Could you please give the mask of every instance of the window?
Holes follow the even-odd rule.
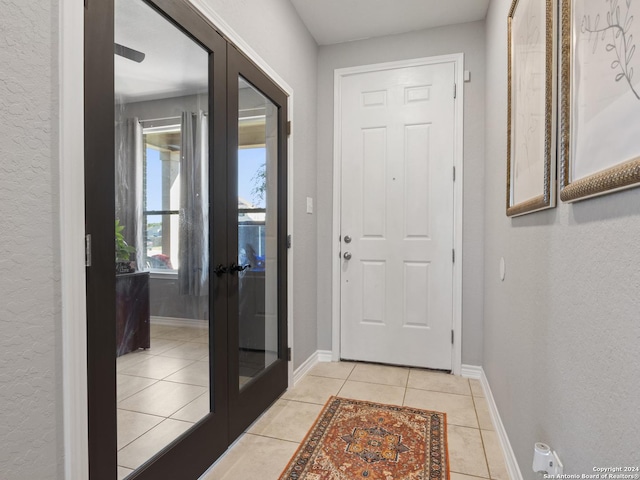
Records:
[[[241,79],[240,85],[246,108],[241,108],[239,114],[238,185],[238,240],[239,244],[238,259],[239,264],[250,264],[254,272],[264,271],[265,267],[266,247],[266,200],[265,196],[267,184],[266,171],[266,142],[264,101],[251,86]]]
[[[264,271],[266,241],[265,236],[266,202],[264,196],[266,188],[266,150],[263,146],[258,148],[252,147],[250,148],[240,148],[238,154],[238,186],[239,260],[239,264],[251,264],[254,271]]]
[[[163,126],[157,126],[158,121],[148,121],[143,129],[144,154],[143,179],[143,210],[142,214],[145,269],[159,273],[177,272],[179,265],[179,236],[180,185],[181,129],[179,117],[162,121]],[[251,263],[257,272],[264,267],[265,247],[266,175],[265,120],[263,112],[256,113],[253,108],[240,122],[240,143],[238,163],[238,212],[240,249],[238,260],[240,264]]]
[[[179,119],[175,119],[178,124],[156,127],[149,127],[143,129],[144,147],[144,170],[143,174],[144,202],[142,219],[143,223],[143,241],[146,246],[144,259],[148,270],[165,272],[170,271],[176,271],[179,267],[178,251],[179,247],[180,172],[181,136]]]

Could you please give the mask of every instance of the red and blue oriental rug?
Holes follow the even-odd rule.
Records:
[[[446,414],[407,407],[393,406],[336,397],[331,397],[279,480],[449,480],[449,471],[446,432]]]

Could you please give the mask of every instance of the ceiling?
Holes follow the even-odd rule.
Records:
[[[485,19],[490,0],[290,0],[318,44],[325,45],[401,33],[435,27],[469,22]]]
[[[208,52],[141,0],[115,0],[115,42],[124,46],[144,53],[145,59],[140,63],[116,55],[114,60],[116,72],[116,93],[122,103],[172,97],[178,92],[182,95],[186,95],[206,92],[209,69]]]
[[[208,79],[208,57],[206,51],[141,0],[115,0],[115,42],[146,54],[141,64],[119,56],[115,57],[117,95],[120,102],[124,103],[171,97],[177,94],[188,95],[205,91]],[[338,43],[484,19],[490,0],[290,0],[315,39],[321,45]]]

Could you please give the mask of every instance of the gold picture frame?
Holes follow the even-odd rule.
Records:
[[[508,109],[506,214],[510,217],[556,207],[556,134],[557,66],[557,0],[514,0],[508,15]]]
[[[634,80],[634,64],[640,71],[640,56],[634,56],[635,44],[633,37],[640,38],[640,17],[633,21],[634,13],[640,14],[640,2],[636,0],[561,0],[561,55],[560,156],[561,160],[560,179],[560,199],[565,202],[577,201],[640,185],[640,138],[638,134],[637,119],[640,114],[640,75]]]

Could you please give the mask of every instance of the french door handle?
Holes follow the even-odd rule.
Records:
[[[241,272],[247,269],[253,267],[249,264],[243,265],[236,265],[235,262],[230,265],[228,272],[232,274],[236,272]]]
[[[214,272],[218,277],[219,277],[228,272],[228,268],[222,265],[223,264],[219,264],[215,267]]]

